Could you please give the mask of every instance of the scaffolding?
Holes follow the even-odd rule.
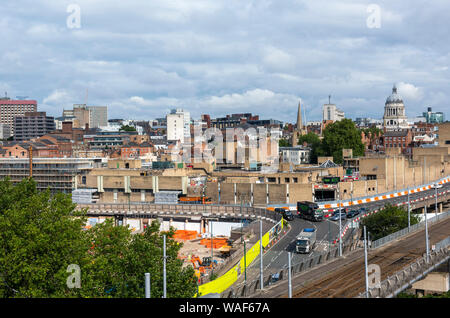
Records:
[[[30,168],[30,161],[26,158],[22,159],[10,158],[0,158],[0,180],[9,177],[11,182],[15,184],[30,176],[30,172],[32,167],[32,176],[37,184],[37,189],[41,191],[49,188],[52,193],[57,192],[71,193],[77,186],[77,175],[84,175],[93,168],[93,162],[87,159],[67,158],[33,158],[32,165]]]

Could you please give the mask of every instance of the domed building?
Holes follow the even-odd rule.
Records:
[[[407,117],[405,113],[405,107],[401,96],[397,93],[397,89],[395,85],[394,86],[391,95],[387,99],[385,104],[383,120],[383,125],[385,129],[389,130],[404,129],[408,128]]]

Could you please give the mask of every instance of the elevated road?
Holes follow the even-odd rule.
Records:
[[[364,249],[359,249],[343,257],[330,262],[294,277],[292,282],[294,298],[327,298],[331,297],[342,298],[346,298],[355,297],[365,290],[365,276],[364,253]],[[382,281],[419,258],[426,252],[426,246],[424,228],[416,232],[409,234],[378,249],[374,250],[369,250],[368,259],[368,264],[377,264],[381,270],[381,279]],[[446,238],[450,235],[450,217],[441,221],[429,226],[429,231],[430,247],[440,241]],[[271,298],[288,297],[288,291],[287,282],[283,281],[264,290],[251,297],[267,297]]]

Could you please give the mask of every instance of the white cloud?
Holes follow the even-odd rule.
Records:
[[[419,87],[417,87],[412,84],[408,83],[401,82],[397,84],[398,92],[401,96],[409,100],[418,101],[422,99],[424,95],[423,89]]]

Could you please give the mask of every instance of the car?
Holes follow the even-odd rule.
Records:
[[[289,221],[290,221],[294,220],[294,216],[291,211],[283,208],[275,208],[275,210],[274,211],[279,213],[282,214],[283,218]]]
[[[360,210],[352,210],[347,213],[347,218],[352,218],[359,214],[360,212]]]
[[[359,210],[359,214],[363,215],[364,214],[367,212],[367,209],[363,207],[362,206]]]
[[[436,188],[434,189],[438,188],[442,188],[443,187],[442,184],[435,183],[434,185],[433,183],[433,188]]]
[[[294,220],[294,216],[290,210],[285,210],[282,214],[284,219],[289,220],[287,221],[291,221]]]
[[[335,221],[339,220],[339,214],[341,219],[346,219],[346,214],[345,210],[341,209],[340,211],[338,210],[334,212],[333,213],[331,217],[329,219],[333,221]]]

